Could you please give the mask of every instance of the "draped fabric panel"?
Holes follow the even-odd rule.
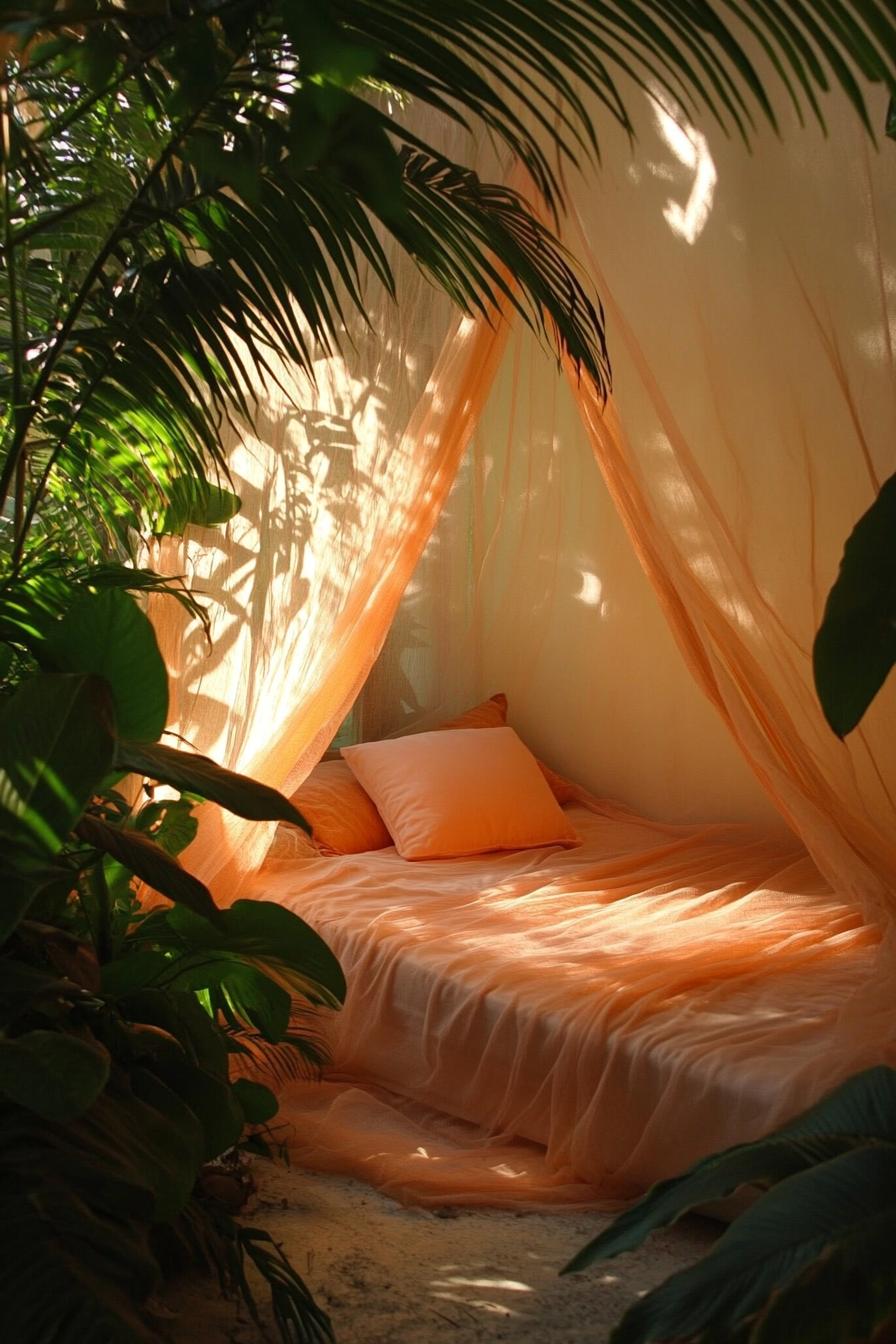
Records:
[[[595,194],[572,182],[572,234],[607,306],[617,351],[618,403],[604,408],[570,369],[570,381],[602,471],[686,662],[779,811],[803,840],[833,886],[875,916],[896,913],[896,688],[890,682],[857,732],[840,744],[822,718],[811,677],[811,642],[849,530],[896,465],[896,367],[891,340],[896,254],[896,155],[890,142],[874,151],[851,111],[832,98],[825,109],[832,132],[826,140],[815,127],[786,126],[782,142],[764,138],[751,159],[721,137],[704,136],[654,102],[642,140],[648,151]],[[657,141],[679,162],[679,179],[656,172]],[[874,103],[877,124],[883,126],[884,106]]]
[[[510,328],[504,318],[459,319],[449,303],[406,262],[396,265],[401,285],[397,304],[371,278],[366,287],[370,325],[356,321],[337,356],[320,351],[313,382],[284,366],[261,393],[256,424],[233,427],[228,457],[233,484],[244,506],[224,532],[193,529],[187,540],[164,542],[155,561],[165,573],[183,573],[191,586],[210,597],[211,640],[168,598],[153,602],[153,620],[173,679],[171,727],[193,746],[223,764],[290,793],[325,750],[364,682],[453,480],[489,388]],[[241,882],[263,859],[273,827],[240,820],[206,804],[186,862],[225,905],[237,896]]]

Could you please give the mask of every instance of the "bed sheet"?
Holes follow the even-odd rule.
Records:
[[[349,987],[345,1009],[333,1022],[334,1066],[323,1089],[293,1088],[284,1104],[308,1163],[369,1176],[384,1188],[418,1202],[562,1202],[624,1198],[714,1149],[752,1138],[808,1105],[848,1072],[884,1056],[886,1042],[841,1040],[840,1011],[868,976],[880,934],[832,892],[787,828],[724,825],[674,826],[653,822],[582,792],[566,809],[584,844],[574,850],[540,849],[432,862],[404,862],[393,848],[340,858],[270,859],[256,891],[295,910],[323,935],[343,963]]]

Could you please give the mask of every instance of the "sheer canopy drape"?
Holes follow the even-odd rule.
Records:
[[[618,405],[603,408],[573,374],[571,384],[608,486],[688,665],[770,797],[835,888],[873,913],[896,913],[896,687],[889,683],[858,731],[841,744],[823,721],[811,679],[811,644],[848,532],[896,466],[896,364],[891,339],[896,269],[896,146],[874,150],[850,109],[831,99],[828,139],[815,127],[788,126],[780,143],[766,136],[751,159],[721,137],[704,136],[654,102],[642,142],[665,153],[659,164],[646,156],[595,196],[571,184],[576,245],[609,306],[619,369]],[[876,100],[877,124],[882,127],[885,108]]]
[[[172,678],[172,728],[194,747],[232,768],[289,793],[322,754],[363,684],[451,484],[491,383],[510,327],[502,320],[458,318],[448,302],[408,263],[394,258],[400,284],[397,304],[371,279],[366,286],[369,325],[358,316],[337,356],[320,352],[313,381],[286,368],[262,390],[256,423],[232,428],[228,465],[243,508],[224,532],[194,529],[185,541],[164,543],[156,562],[166,571],[183,573],[192,587],[210,597],[211,640],[168,599],[154,603],[154,621]],[[200,831],[187,860],[223,904],[233,899],[244,876],[259,867],[273,828],[242,821],[208,805],[200,811]]]

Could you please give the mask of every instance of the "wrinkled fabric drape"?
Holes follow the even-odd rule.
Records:
[[[370,326],[357,319],[336,357],[321,351],[315,365],[315,384],[282,365],[278,385],[264,388],[255,425],[233,429],[228,448],[229,469],[243,508],[224,532],[193,529],[187,540],[164,542],[156,561],[162,571],[184,574],[190,586],[212,598],[210,640],[167,598],[153,603],[153,621],[173,680],[170,727],[195,748],[224,764],[289,794],[325,750],[365,680],[454,477],[488,391],[510,329],[503,317],[458,320],[448,301],[406,263],[396,266],[401,283],[397,304],[371,279],[366,288]],[[186,857],[190,867],[226,905],[264,857],[273,827],[242,821],[209,804],[200,810],[200,830]]]
[[[618,401],[605,407],[570,368],[570,382],[606,482],[687,664],[763,786],[835,889],[863,905],[869,916],[896,915],[896,696],[891,682],[856,733],[841,744],[823,720],[812,681],[811,642],[849,530],[896,465],[896,370],[890,338],[896,235],[896,154],[874,151],[855,117],[833,99],[831,137],[795,127],[748,159],[676,122],[656,103],[652,114],[660,134],[693,174],[688,205],[626,211],[624,243],[613,205],[633,205],[644,181],[601,195],[599,204],[571,186],[577,248],[603,295],[626,364]],[[686,220],[702,174],[715,188],[704,197],[705,220]],[[630,261],[637,254],[651,257],[649,292]],[[689,352],[689,377],[675,376],[683,345]]]

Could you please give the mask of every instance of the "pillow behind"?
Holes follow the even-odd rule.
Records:
[[[441,730],[343,748],[341,753],[361,785],[374,801],[403,859],[430,859],[468,856],[495,850],[525,849],[547,845],[575,846],[581,842],[553,796],[537,762],[510,727]]]
[[[343,759],[318,763],[290,800],[310,824],[314,838],[323,853],[333,855],[352,854],[389,847],[393,841],[376,807]]]
[[[505,694],[499,693],[484,702],[454,719],[438,725],[432,731],[447,731],[459,729],[497,727],[506,725],[508,710],[508,700]],[[536,757],[538,765],[558,803],[563,804],[574,799],[576,795],[576,786],[548,766]]]
[[[499,693],[453,719],[437,725],[432,731],[450,731],[462,729],[501,727],[506,725],[508,709],[508,700],[505,694]]]

